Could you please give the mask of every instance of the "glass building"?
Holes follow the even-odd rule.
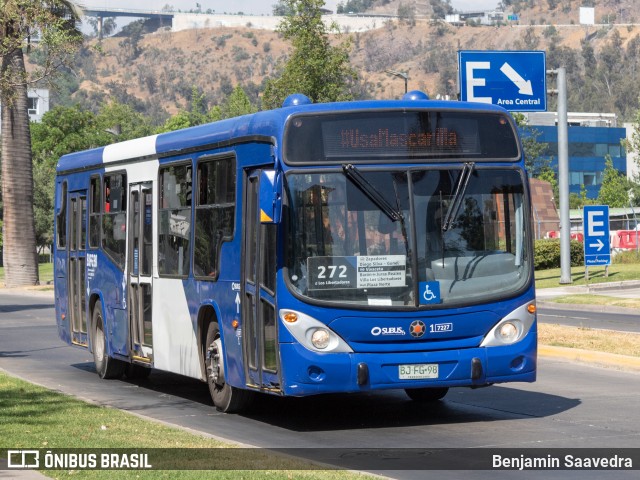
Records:
[[[591,199],[597,198],[603,178],[607,154],[611,157],[614,168],[627,177],[627,162],[626,153],[621,143],[627,136],[626,129],[616,126],[615,116],[608,114],[604,120],[601,114],[594,121],[594,114],[569,114],[568,141],[569,171],[569,183],[570,193],[580,194],[583,184],[585,188],[587,197]],[[554,120],[550,126],[540,114],[535,117],[530,113],[528,129],[532,129],[538,133],[537,142],[546,143],[547,147],[543,155],[551,161],[551,167],[558,173],[558,130],[555,124],[555,114],[548,112],[546,118]],[[522,131],[522,135],[529,135],[528,131]],[[536,120],[547,124],[536,124]]]

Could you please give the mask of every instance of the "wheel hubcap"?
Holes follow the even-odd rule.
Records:
[[[220,387],[224,386],[224,371],[222,355],[221,341],[218,337],[211,345],[208,350],[208,372],[210,381]]]

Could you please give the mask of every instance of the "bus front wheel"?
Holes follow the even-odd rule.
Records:
[[[125,363],[119,360],[109,357],[108,353],[106,337],[104,329],[104,325],[101,302],[97,301],[92,312],[93,338],[93,354],[96,370],[101,379],[105,379],[120,378],[124,372]]]
[[[206,367],[207,381],[212,399],[215,406],[218,410],[227,413],[234,413],[239,412],[247,408],[251,401],[253,396],[253,392],[233,387],[226,383],[224,371],[224,357],[218,324],[213,321],[208,327],[206,339],[205,363]]]
[[[444,387],[440,388],[424,388],[406,389],[405,392],[412,400],[420,402],[430,402],[437,401],[443,398],[447,393],[449,389],[448,387]]]

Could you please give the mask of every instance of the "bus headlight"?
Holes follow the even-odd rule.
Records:
[[[309,350],[320,353],[352,353],[353,351],[347,343],[342,338],[323,323],[304,313],[286,309],[279,310],[279,316],[284,326],[300,344]]]
[[[512,343],[517,339],[519,330],[520,330],[517,325],[521,325],[521,322],[515,321],[507,321],[500,326],[496,333],[496,337],[501,341],[506,344]]]
[[[322,350],[326,349],[329,345],[330,339],[330,335],[328,331],[323,328],[319,328],[314,331],[311,336],[311,341],[313,345],[317,348]]]
[[[534,303],[528,303],[518,308],[506,316],[492,328],[481,343],[481,347],[510,345],[516,343],[526,336],[534,323],[536,318],[536,309],[531,307]]]

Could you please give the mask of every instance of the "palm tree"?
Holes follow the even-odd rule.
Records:
[[[8,286],[33,285],[38,283],[38,270],[33,208],[33,180],[27,90],[29,86],[45,79],[50,79],[59,67],[65,64],[82,40],[82,35],[75,26],[80,14],[76,3],[64,0],[0,0],[2,15],[0,19],[0,101],[2,105],[1,120],[3,227],[3,256],[5,271],[5,281]],[[41,35],[40,46],[46,54],[41,66],[30,73],[26,72],[23,49],[29,47],[31,33],[36,31]]]

